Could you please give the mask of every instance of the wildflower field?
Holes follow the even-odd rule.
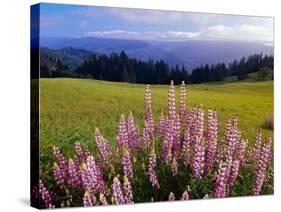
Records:
[[[243,82],[191,85],[155,85],[151,86],[80,79],[57,79],[40,79],[40,171],[39,194],[34,194],[33,201],[40,201],[41,208],[56,207],[103,205],[110,204],[126,204],[142,202],[195,199],[266,194],[273,194],[273,131],[263,127],[266,116],[273,113],[273,81],[255,82]]]

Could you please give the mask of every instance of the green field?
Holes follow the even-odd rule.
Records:
[[[78,139],[83,145],[87,145],[92,148],[92,138],[95,127],[98,127],[106,139],[113,143],[117,134],[117,124],[121,113],[128,115],[129,111],[132,111],[139,129],[143,126],[144,90],[145,85],[100,81],[84,79],[75,79],[57,78],[55,79],[40,79],[40,135],[41,159],[50,156],[51,147],[54,145],[61,147],[64,153],[71,154],[74,142]],[[248,138],[251,144],[254,142],[256,130],[262,127],[264,118],[267,113],[273,113],[273,81],[265,81],[263,82],[245,82],[219,83],[192,85],[187,85],[187,103],[188,107],[202,104],[204,109],[216,109],[218,114],[220,133],[221,135],[224,128],[224,124],[227,116],[239,114],[239,124],[243,137]],[[168,89],[168,85],[152,85],[152,98],[154,119],[157,120],[162,109],[165,113],[166,111]],[[264,135],[272,135],[272,131],[263,129]],[[176,88],[177,102],[179,98],[179,85]]]

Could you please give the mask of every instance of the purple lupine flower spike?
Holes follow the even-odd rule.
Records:
[[[126,204],[130,204],[134,203],[133,200],[133,193],[131,184],[129,180],[125,175],[124,178],[123,189],[124,199]]]
[[[176,118],[176,111],[175,94],[175,89],[173,80],[171,80],[171,81],[168,93],[168,116],[169,120],[175,120]]]
[[[205,164],[204,165],[205,159],[205,148],[203,143],[199,136],[196,136],[195,143],[194,142],[194,147],[195,151],[193,156],[192,163],[193,175],[197,178],[201,178],[204,172],[204,168]]]
[[[103,180],[101,171],[98,165],[97,165],[93,156],[89,156],[86,161],[86,163],[83,163],[82,166],[81,174],[83,187],[86,191],[103,192],[104,190],[104,182]]]
[[[216,160],[217,144],[217,136],[218,132],[217,121],[217,116],[215,111],[208,110],[208,120],[207,124],[206,143],[206,153],[205,162],[206,168],[205,166],[206,171],[211,171],[213,167]]]
[[[173,129],[173,139],[172,148],[173,154],[178,160],[180,156],[181,146],[181,135],[180,120],[178,115],[176,115],[176,119],[174,120]]]
[[[123,153],[121,157],[121,161],[122,163],[124,176],[126,176],[131,179],[132,177],[133,179],[133,168],[130,154],[127,148],[123,148]]]
[[[125,201],[122,189],[121,184],[118,178],[116,176],[113,181],[112,190],[113,197],[114,201],[114,203],[118,205],[123,204],[125,204]]]
[[[190,164],[191,154],[191,144],[190,131],[191,130],[187,129],[184,134],[182,149],[183,159],[183,161],[186,166]]]
[[[123,147],[128,146],[128,135],[126,123],[126,120],[123,114],[120,117],[119,121],[118,130],[118,144]]]
[[[68,185],[74,188],[80,188],[82,183],[81,179],[81,175],[79,171],[79,168],[78,168],[73,160],[74,159],[69,159],[68,162]]]
[[[100,153],[102,157],[103,161],[108,161],[110,154],[110,147],[108,141],[102,137],[98,128],[96,128],[94,136],[96,144]]]
[[[239,168],[240,164],[240,161],[238,160],[234,160],[232,164],[228,180],[228,182],[230,189],[234,186],[235,181],[238,175]]]
[[[139,149],[137,148],[141,148],[140,147],[139,139],[137,131],[134,121],[134,119],[131,111],[130,113],[127,120],[128,137],[128,145],[129,149],[134,150]]]
[[[94,205],[94,199],[93,194],[88,191],[87,191],[84,193],[83,202],[84,207],[90,207]]]
[[[197,116],[195,121],[196,127],[196,132],[197,136],[201,139],[203,135],[204,131],[204,110],[202,108],[202,104],[200,108],[197,108],[196,112],[196,116]]]
[[[67,181],[67,169],[68,163],[64,156],[63,155],[60,151],[58,147],[54,146],[53,149],[53,153],[57,160],[57,163],[54,163],[53,174],[56,181],[58,185],[62,188],[65,184]]]
[[[239,161],[240,165],[244,165],[243,164],[245,160],[246,149],[248,145],[248,141],[243,139],[241,140],[237,143],[236,147],[235,156],[234,154],[235,159]]]
[[[266,174],[266,170],[269,163],[271,157],[272,139],[273,138],[268,138],[268,141],[262,147],[259,160],[258,163],[255,173],[255,180],[254,185],[252,191],[252,195],[259,195],[261,191],[265,178]]]
[[[74,147],[79,163],[81,163],[85,162],[88,157],[88,156],[92,155],[91,154],[87,148],[82,148],[80,143],[77,140],[75,143],[75,147]]]
[[[186,110],[186,88],[185,83],[183,80],[180,88],[180,105],[179,114],[180,122],[183,124],[185,118]]]
[[[143,131],[143,141],[145,148],[149,148],[151,146],[152,142],[152,136],[151,129],[149,123],[145,121]]]
[[[173,129],[173,120],[169,120],[169,124],[167,129],[166,130],[165,136],[162,148],[162,157],[165,163],[167,163],[167,164],[172,161],[172,149],[174,136]]]
[[[52,197],[51,193],[45,186],[42,181],[43,180],[39,180],[38,188],[39,190],[39,196],[43,203],[45,208],[54,208],[53,198]]]
[[[147,85],[145,89],[145,100],[144,107],[145,105],[144,114],[144,119],[148,126],[151,131],[150,133],[153,133],[154,129],[154,124],[152,112],[152,105],[151,92],[150,85]]]
[[[222,198],[226,196],[226,189],[227,183],[226,181],[228,169],[228,164],[224,162],[221,162],[216,179],[213,195],[214,198]]]
[[[259,130],[256,135],[256,138],[255,145],[252,151],[252,158],[256,160],[258,160],[260,156],[261,149],[262,143],[262,135],[260,130]]]
[[[158,180],[157,175],[155,171],[155,168],[157,164],[157,158],[155,153],[154,148],[153,148],[148,160],[148,173],[150,181],[152,185],[152,187],[154,187],[159,189],[160,187]]]

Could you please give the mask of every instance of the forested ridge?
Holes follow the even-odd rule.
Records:
[[[123,50],[121,53],[113,53],[109,55],[93,53],[89,54],[89,52],[85,53],[79,50],[79,60],[84,61],[80,64],[73,68],[65,64],[66,57],[60,57],[59,55],[45,54],[41,54],[40,59],[40,77],[64,77],[87,78],[102,80],[121,82],[153,84],[167,84],[172,80],[174,80],[175,84],[179,84],[183,80],[189,83],[196,83],[222,81],[225,78],[231,76],[237,76],[238,80],[246,79],[250,73],[258,72],[261,68],[273,71],[273,55],[254,54],[247,57],[243,57],[239,60],[235,60],[229,64],[221,63],[209,65],[210,64],[203,65],[192,70],[187,70],[184,65],[177,65],[171,66],[163,60],[154,60],[150,59],[147,61],[129,57]]]

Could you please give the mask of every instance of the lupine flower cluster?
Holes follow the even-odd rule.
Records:
[[[129,178],[133,178],[133,171],[131,157],[129,152],[125,147],[123,150],[123,156],[122,154],[121,158],[123,169],[124,176],[128,177]]]
[[[130,181],[129,180],[125,175],[124,178],[124,182],[122,187],[121,183],[117,177],[114,178],[112,187],[113,203],[118,204],[116,205],[125,204],[130,204],[134,203],[133,200],[133,193]]]
[[[144,112],[145,128],[150,138],[153,136],[154,128],[154,122],[152,112],[152,101],[150,85],[147,85],[145,89],[145,104]]]
[[[54,198],[54,193],[53,193],[46,187],[42,181],[43,180],[39,180],[39,182],[32,190],[32,197],[31,201],[35,204],[39,205],[40,208],[53,208],[55,207],[54,202],[55,196]],[[37,204],[36,202],[37,200]]]
[[[54,162],[53,171],[53,178],[56,183],[48,188],[43,184],[43,180],[40,180],[33,193],[33,201],[39,201],[42,208],[65,207],[81,205],[85,206],[118,204],[131,204],[136,202],[172,200],[185,200],[197,198],[220,198],[224,197],[250,194],[257,195],[266,193],[264,188],[273,188],[272,153],[272,137],[264,141],[261,131],[257,132],[255,143],[252,148],[248,139],[243,138],[239,128],[238,115],[228,118],[225,125],[223,136],[219,138],[219,129],[218,112],[210,109],[205,111],[202,105],[187,108],[186,87],[184,82],[180,85],[179,108],[176,107],[176,89],[172,80],[168,92],[167,112],[162,111],[158,123],[154,121],[152,111],[152,103],[151,88],[148,84],[145,88],[143,129],[138,131],[132,111],[127,115],[122,114],[116,127],[117,134],[114,142],[109,141],[102,136],[99,129],[95,130],[92,143],[97,151],[93,154],[88,148],[77,141],[74,145],[73,157],[66,158],[59,147],[53,147]],[[241,182],[237,183],[240,175],[244,184],[250,183],[254,179],[253,185],[247,186],[247,193],[240,193]]]
[[[263,144],[260,155],[258,163],[258,165],[255,172],[256,176],[255,177],[255,181],[254,186],[252,192],[253,195],[258,195],[261,191],[265,179],[266,171],[267,167],[271,157],[271,153],[272,139],[270,138],[269,137],[267,143]]]
[[[208,110],[207,130],[206,135],[206,148],[205,167],[206,171],[211,171],[214,165],[217,151],[218,127],[217,115],[216,111]]]
[[[157,164],[156,163],[156,159],[157,161],[156,155],[153,150],[153,152],[150,155],[148,161],[148,173],[150,181],[152,185],[152,187],[155,187],[159,189],[160,186],[158,181],[156,171],[155,173],[155,168]]]
[[[96,128],[94,138],[95,136],[95,141],[101,155],[103,160],[106,161],[108,161],[110,156],[109,153],[111,152],[110,149],[110,145],[109,145],[107,140],[102,137],[98,128]]]

